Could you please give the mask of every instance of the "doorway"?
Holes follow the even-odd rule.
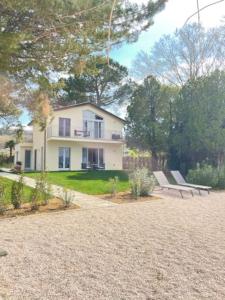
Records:
[[[31,168],[31,150],[26,149],[25,152],[25,164],[24,168],[30,170]]]
[[[59,150],[58,165],[59,169],[64,170],[69,170],[70,168],[70,148],[66,147],[60,147]]]

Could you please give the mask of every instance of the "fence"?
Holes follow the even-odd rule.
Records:
[[[162,157],[157,160],[152,159],[154,158],[148,157],[132,157],[126,156],[128,157],[123,157],[123,169],[126,170],[131,170],[139,168],[146,168],[153,171],[156,170],[164,170],[166,169],[167,161],[165,157]]]

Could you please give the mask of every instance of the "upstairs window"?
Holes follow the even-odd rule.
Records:
[[[83,112],[83,129],[88,135],[89,136],[93,138],[103,138],[104,136],[104,119],[100,116],[95,114],[94,112],[88,110]]]
[[[66,137],[70,137],[70,136],[71,128],[70,130],[71,125],[69,124],[71,124],[71,120],[68,118],[59,118],[59,136]]]

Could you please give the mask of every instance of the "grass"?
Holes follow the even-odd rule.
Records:
[[[5,204],[10,204],[11,202],[11,188],[13,181],[8,179],[2,178],[1,176],[0,181],[0,183],[4,185],[5,187]],[[24,193],[23,201],[22,201],[23,203],[30,202],[30,196],[32,189],[32,188],[25,186],[24,187],[23,193]]]
[[[66,188],[75,190],[84,193],[92,195],[96,195],[105,194],[109,193],[110,189],[109,178],[117,176],[119,177],[118,188],[118,192],[125,191],[129,189],[128,175],[123,171],[105,171],[87,171],[53,172],[47,172],[47,176],[49,183],[50,183],[62,186]],[[33,173],[27,173],[24,175],[32,178],[36,178],[40,173],[37,172]]]

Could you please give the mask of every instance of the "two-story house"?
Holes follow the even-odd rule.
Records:
[[[124,145],[123,132],[124,120],[109,112],[90,103],[84,103],[60,108],[54,109],[52,118],[45,131],[41,131],[38,125],[33,124],[32,136],[25,135],[23,141],[15,146],[15,162],[20,161],[24,170],[46,170],[50,171],[69,170],[96,169],[118,170],[122,169],[123,143]]]

